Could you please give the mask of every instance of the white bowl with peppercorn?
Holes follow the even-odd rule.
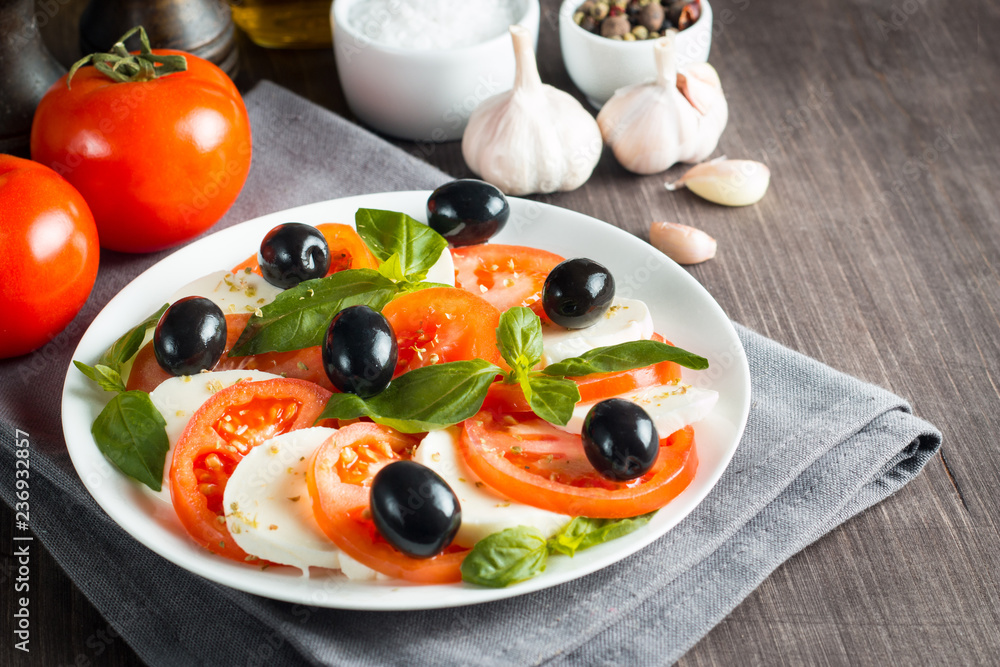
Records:
[[[373,0],[335,0],[331,13],[337,71],[349,108],[361,121],[380,132],[399,138],[430,142],[460,139],[472,111],[484,100],[513,87],[515,68],[514,50],[508,28],[515,23],[527,28],[537,48],[540,15],[539,0]]]
[[[667,29],[679,30],[675,39],[677,65],[681,69],[688,64],[708,61],[712,36],[712,9],[708,0],[677,0],[673,2],[654,0],[564,0],[560,8],[559,27],[562,56],[571,79],[595,108],[599,109],[620,87],[652,80],[657,76],[653,52],[655,41]]]

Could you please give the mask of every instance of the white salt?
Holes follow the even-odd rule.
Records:
[[[524,0],[361,0],[352,7],[349,16],[351,26],[374,42],[383,45],[414,50],[441,50],[468,47],[482,43],[506,33],[509,26],[522,18],[525,10]]]

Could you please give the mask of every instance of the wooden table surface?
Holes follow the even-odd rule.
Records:
[[[983,0],[959,3],[942,0],[816,0],[768,2],[761,0],[713,0],[716,20],[711,60],[719,71],[730,105],[730,122],[719,146],[722,154],[764,161],[773,172],[771,189],[759,205],[732,211],[662,188],[663,176],[637,177],[620,168],[607,150],[589,183],[575,192],[546,197],[546,201],[608,220],[644,237],[652,220],[677,221],[704,229],[719,241],[718,258],[691,270],[734,320],[848,373],[882,385],[910,400],[916,412],[944,431],[944,449],[919,478],[886,501],[841,526],[784,564],[684,657],[680,664],[984,664],[1000,662],[1000,395],[1000,211],[996,182],[1000,169],[1000,51],[988,41],[1000,31],[1000,5]],[[48,556],[36,561],[32,576],[34,616],[30,664],[135,664],[136,658]],[[329,50],[266,51],[241,38],[241,88],[268,78],[349,118]],[[539,54],[543,80],[576,94],[559,55],[555,0],[544,0]],[[83,1],[63,2],[43,33],[64,64],[76,57],[75,26]],[[398,145],[456,176],[469,175],[458,145]],[[6,534],[13,519],[5,506],[1,523]]]

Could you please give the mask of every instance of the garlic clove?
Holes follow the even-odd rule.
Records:
[[[770,180],[770,171],[767,166],[759,162],[748,160],[730,160],[722,158],[694,166],[677,181],[664,185],[670,190],[686,187],[699,196],[714,203],[727,206],[745,206],[759,202],[768,189]]]
[[[684,73],[687,77],[696,79],[720,91],[722,87],[720,78],[717,71],[711,64],[705,62],[703,63],[695,63],[690,65],[685,68]]]
[[[652,222],[650,228],[650,243],[678,264],[687,265],[697,264],[716,257],[717,243],[713,237],[698,229],[677,223],[667,222]]]
[[[469,168],[484,180],[496,186],[508,196],[574,190],[588,180],[600,158],[604,143],[597,122],[577,100],[567,93],[542,83],[538,73],[530,32],[522,26],[512,25],[510,31],[515,51],[516,71],[514,88],[485,100],[472,113],[462,139],[462,154]]]
[[[694,108],[704,115],[708,115],[712,110],[721,91],[721,82],[715,69],[707,63],[702,63],[689,66],[684,72],[677,73],[677,87]]]

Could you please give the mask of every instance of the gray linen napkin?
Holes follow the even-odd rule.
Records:
[[[732,462],[715,490],[688,518],[659,541],[619,563],[576,581],[540,592],[479,606],[421,612],[350,612],[313,608],[264,599],[219,586],[168,563],[120,530],[87,494],[68,461],[58,418],[62,381],[78,338],[107,301],[136,274],[162,256],[135,257],[106,253],[92,299],[67,331],[32,356],[0,362],[0,497],[14,505],[14,429],[28,432],[31,445],[31,526],[37,537],[120,635],[150,665],[415,664],[658,664],[675,661],[782,562],[843,521],[887,497],[914,477],[940,447],[940,435],[932,425],[912,415],[903,399],[795,353],[745,328],[736,327],[750,360],[754,401],[745,435]],[[255,159],[246,189],[220,227],[287,207],[364,192],[433,188],[449,177],[340,118],[272,84],[262,83],[246,97],[255,134]]]

